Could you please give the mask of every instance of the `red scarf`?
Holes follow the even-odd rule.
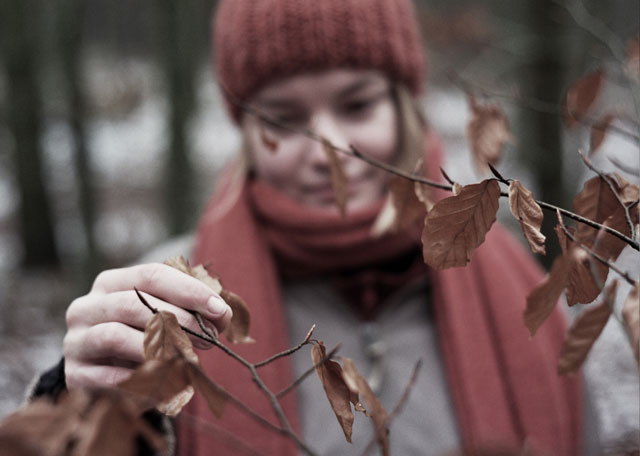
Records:
[[[432,301],[447,376],[463,445],[466,450],[504,444],[520,447],[526,437],[535,446],[551,454],[579,455],[582,423],[580,379],[556,376],[556,359],[566,327],[561,313],[556,311],[531,342],[522,320],[525,296],[542,277],[542,273],[525,251],[500,226],[494,226],[468,267],[431,272]],[[378,208],[350,215],[343,221],[336,212],[319,211],[301,207],[266,185],[246,183],[239,189],[228,171],[207,207],[198,228],[192,263],[205,263],[222,278],[225,287],[242,295],[250,308],[252,320],[251,335],[258,343],[232,348],[251,362],[260,361],[299,342],[289,341],[281,295],[278,265],[298,265],[301,274],[321,273],[391,260],[416,245],[416,237],[399,234],[375,240],[367,235]],[[295,444],[263,426],[229,403],[221,420],[216,420],[207,409],[205,400],[197,394],[178,420],[179,455],[225,455],[252,454],[251,447],[266,455],[298,455]],[[252,382],[247,370],[236,361],[216,350],[200,353],[203,366],[209,376],[272,423],[279,423],[268,401]],[[289,385],[293,379],[289,358],[283,358],[259,369],[260,375],[273,392]],[[295,394],[288,394],[281,403],[295,430],[300,432]],[[431,170],[436,169],[438,149],[431,151]]]

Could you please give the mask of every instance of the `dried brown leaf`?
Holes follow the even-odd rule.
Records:
[[[134,456],[138,454],[138,440],[141,436],[151,447],[155,449],[154,453],[165,448],[166,444],[161,436],[157,434],[127,402],[102,399],[95,402],[83,419],[82,425],[78,428],[77,435],[78,440],[75,442],[73,456],[108,456],[115,455]]]
[[[600,68],[581,77],[572,84],[567,92],[564,105],[564,116],[565,122],[568,127],[573,127],[588,114],[591,110],[597,97],[601,90],[604,80],[604,71]]]
[[[188,261],[183,256],[179,256],[168,259],[164,263],[201,281],[211,288],[215,293],[219,294],[222,290],[222,285],[218,277],[211,275],[201,264],[194,267],[190,266]]]
[[[119,389],[126,391],[135,395],[142,411],[156,406],[161,412],[171,416],[176,416],[192,397],[194,392],[187,371],[190,362],[178,354],[173,359],[165,360],[156,359],[146,361],[134,371],[130,377],[118,385]]]
[[[263,144],[269,151],[273,153],[277,152],[278,148],[278,143],[274,139],[269,136],[263,123],[260,123],[260,138]]]
[[[472,115],[467,127],[467,135],[469,139],[475,168],[482,172],[488,172],[488,163],[495,165],[499,160],[502,154],[504,143],[512,139],[509,126],[507,119],[502,110],[499,106],[494,104],[484,105],[480,105],[476,102],[474,97],[470,94],[469,101]]]
[[[190,381],[194,388],[204,396],[211,411],[217,418],[221,418],[226,404],[228,402],[229,396],[225,391],[214,382],[197,366],[193,364],[188,364],[187,371]]]
[[[500,187],[495,179],[487,179],[480,183],[464,186],[460,194],[439,201],[427,215],[422,236],[423,252],[425,263],[436,269],[465,266],[469,261],[473,250],[482,244],[487,233],[496,219],[500,194]]]
[[[605,259],[615,261],[627,244],[621,239],[601,229],[597,233],[594,243],[594,250]],[[609,216],[602,224],[619,232],[630,236],[630,228],[623,211],[616,211],[613,215]],[[634,215],[637,223],[637,211]]]
[[[427,211],[426,205],[419,199],[416,193],[416,183],[408,179],[398,176],[392,176],[390,184],[391,199],[396,210],[396,217],[394,229],[402,230],[415,224],[418,219],[423,219]]]
[[[66,396],[61,403],[55,404],[44,398],[36,400],[6,417],[0,424],[0,455],[25,456],[56,456],[64,453],[71,440],[75,438],[75,432],[81,421],[80,412],[86,408],[87,404],[82,404],[78,411],[77,404],[70,404],[70,399]],[[86,397],[88,402],[88,396],[81,392],[78,396]]]
[[[144,348],[145,360],[168,360],[180,355],[192,362],[198,364],[199,360],[193,349],[192,343],[187,335],[181,328],[174,314],[166,311],[159,311],[149,321],[146,326],[144,336]]]
[[[607,131],[615,118],[615,115],[611,113],[607,113],[604,117],[599,120],[597,124],[593,125],[591,129],[590,140],[590,149],[589,154],[590,156],[594,155],[601,145],[606,137]]]
[[[625,327],[636,361],[640,368],[640,297],[640,283],[635,282],[627,297],[622,310],[622,314]]]
[[[353,393],[357,393],[367,403],[369,414],[372,420],[378,444],[383,455],[389,456],[389,443],[388,414],[383,406],[366,381],[357,370],[352,360],[348,358],[343,358],[343,367],[342,372],[345,383]]]
[[[567,305],[572,306],[576,304],[586,304],[592,302],[600,293],[608,276],[609,268],[595,259],[583,249],[578,249],[578,252],[573,263],[566,290]]]
[[[250,326],[250,314],[247,305],[241,297],[234,293],[224,288],[220,280],[217,276],[212,276],[201,264],[192,268],[183,257],[174,257],[164,263],[194,277],[210,287],[213,291],[221,296],[229,306],[233,313],[231,321],[229,325],[223,333],[228,340],[233,343],[252,343],[255,341],[249,336]]]
[[[335,148],[329,141],[323,139],[323,144],[325,152],[327,155],[331,173],[331,180],[336,199],[336,203],[343,218],[346,214],[346,209],[348,194],[348,181]]]
[[[241,297],[230,291],[223,289],[220,295],[231,308],[233,313],[232,321],[223,333],[228,340],[233,343],[251,343],[255,342],[254,339],[249,336],[250,320],[250,315],[247,307]]]
[[[593,344],[604,328],[610,316],[615,297],[618,281],[616,280],[605,288],[603,299],[600,303],[589,307],[580,315],[576,319],[566,335],[561,352],[558,364],[558,374],[574,373],[578,370],[586,358]]]
[[[539,205],[536,201],[531,191],[526,188],[517,180],[512,180],[509,186],[509,203],[511,212],[515,218],[519,221],[525,237],[533,253],[545,254],[545,236],[540,232],[543,220],[543,212]]]
[[[461,192],[463,188],[463,186],[457,182],[454,182],[452,185],[452,193],[454,196],[458,196]]]
[[[414,182],[414,191],[419,201],[423,203],[427,211],[427,212],[431,210],[435,203],[433,187],[419,182]]]
[[[25,456],[68,456],[136,455],[139,438],[143,439],[156,454],[167,446],[162,436],[151,428],[147,422],[140,416],[138,409],[128,396],[114,390],[75,390],[66,392],[54,403],[47,399],[37,399],[4,419],[0,425],[0,455]]]
[[[533,337],[540,327],[553,311],[567,283],[571,267],[571,257],[574,253],[570,252],[556,258],[553,263],[550,273],[527,297],[527,304],[524,313],[524,323]]]
[[[386,198],[384,203],[377,216],[371,228],[371,237],[377,238],[391,231],[395,224],[397,217],[397,212],[392,200],[391,193]]]
[[[351,407],[352,394],[343,379],[342,368],[339,363],[329,359],[322,362],[326,357],[326,350],[322,340],[312,346],[311,357],[317,374],[322,384],[331,407],[344,433],[346,440],[351,443],[352,441],[352,429],[354,417]]]
[[[601,177],[597,176],[587,181],[583,188],[574,200],[574,210],[577,214],[590,219],[598,223],[605,223],[612,227],[617,227],[616,229],[627,236],[631,236],[631,230],[626,220],[625,210],[620,203],[627,205],[637,200],[640,193],[637,185],[630,183],[616,173],[606,175],[613,188]],[[591,246],[598,235],[598,229],[579,223],[576,236],[579,241]],[[632,222],[637,223],[637,213],[631,213]],[[616,193],[620,197],[620,202],[616,197]],[[613,249],[614,254],[617,249]]]

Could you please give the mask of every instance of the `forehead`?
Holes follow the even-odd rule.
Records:
[[[281,79],[269,84],[263,88],[253,97],[253,101],[265,106],[277,107],[286,102],[310,103],[316,101],[339,99],[371,90],[384,89],[388,87],[388,79],[380,72],[373,70],[334,69],[321,72],[304,73]]]

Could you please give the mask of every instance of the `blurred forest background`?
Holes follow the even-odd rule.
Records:
[[[60,355],[66,305],[76,296],[86,293],[97,271],[130,263],[162,240],[190,231],[224,161],[235,152],[240,140],[227,119],[211,70],[210,19],[215,0],[1,0],[0,5],[0,269],[0,417],[20,402],[22,392],[34,372],[54,363]],[[575,151],[588,140],[588,130],[566,131],[561,122],[561,100],[572,80],[602,64],[607,68],[606,104],[638,120],[638,112],[628,88],[619,84],[620,58],[629,39],[638,35],[640,12],[638,0],[537,0],[517,1],[415,0],[429,57],[429,86],[423,102],[430,121],[444,138],[449,154],[446,169],[451,177],[463,183],[479,180],[468,165],[465,131],[468,114],[464,91],[465,87],[500,104],[509,115],[514,139],[500,168],[504,176],[521,179],[542,200],[571,209],[571,201],[587,174]],[[638,170],[638,145],[610,133],[601,156],[602,169],[610,169],[607,153],[615,153],[618,161]]]

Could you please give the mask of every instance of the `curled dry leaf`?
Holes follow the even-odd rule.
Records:
[[[602,223],[609,217],[617,212],[622,212],[624,215],[624,210],[608,183],[601,176],[596,176],[584,183],[583,188],[574,199],[573,205],[574,210],[577,214],[590,219],[598,223]],[[639,192],[638,186],[630,183],[616,173],[613,173],[606,176],[623,204],[629,204],[638,200]],[[580,240],[588,240],[596,236],[597,230],[584,224],[579,224],[578,227],[577,235]]]
[[[368,407],[369,414],[373,423],[377,441],[383,455],[389,456],[389,443],[388,414],[383,406],[366,381],[357,370],[352,360],[348,358],[343,358],[343,367],[342,372],[345,383],[352,393],[357,394],[365,401]]]
[[[519,221],[525,237],[533,253],[545,254],[545,236],[540,232],[543,220],[543,212],[539,205],[536,201],[531,191],[526,188],[517,180],[512,180],[508,189],[510,210],[514,217]]]
[[[0,424],[0,454],[15,456],[86,456],[118,455],[132,456],[136,455],[139,441],[143,440],[155,455],[166,448],[166,440],[147,423],[140,415],[136,406],[131,402],[129,397],[115,390],[74,390],[64,393],[56,403],[44,398],[33,401],[7,417]]]
[[[473,95],[469,95],[469,102],[472,115],[467,127],[467,135],[469,139],[475,168],[482,172],[488,172],[488,163],[495,165],[501,157],[504,144],[512,139],[509,126],[507,119],[502,110],[499,106],[494,104],[484,105],[479,105],[476,101]]]
[[[311,357],[317,374],[322,384],[331,407],[334,412],[348,442],[352,443],[352,428],[354,419],[354,415],[351,407],[351,403],[358,404],[358,398],[357,393],[352,394],[343,379],[342,367],[335,361],[326,358],[326,350],[322,341],[320,341],[312,346]]]
[[[615,115],[611,113],[607,113],[604,117],[599,120],[597,124],[596,124],[591,127],[590,142],[590,149],[589,154],[590,156],[594,155],[601,145],[606,137],[607,131],[615,118]]]
[[[391,194],[388,194],[381,209],[380,210],[371,228],[371,237],[377,238],[391,231],[395,225],[397,217],[397,212],[392,200]]]
[[[144,335],[144,350],[145,360],[169,360],[174,358],[179,355],[196,364],[199,364],[199,360],[193,349],[192,343],[187,335],[181,328],[174,314],[166,311],[160,311],[155,314],[146,325]]]
[[[576,319],[566,335],[561,352],[558,364],[558,374],[575,373],[583,363],[587,356],[593,344],[604,328],[611,314],[616,292],[618,281],[616,280],[605,288],[602,301],[598,304],[589,307],[580,315]]]
[[[530,333],[532,338],[540,327],[553,311],[566,285],[571,268],[571,262],[570,258],[573,254],[573,250],[561,256],[558,256],[554,261],[550,272],[543,282],[538,285],[527,297],[527,302],[524,314],[524,323]]]
[[[134,371],[128,379],[118,384],[118,388],[133,394],[141,411],[157,407],[160,412],[170,416],[176,416],[193,396],[194,391],[187,373],[187,366],[189,362],[178,354],[175,358],[166,360],[155,359],[146,361]]]
[[[569,259],[569,275],[566,284],[566,291],[567,304],[570,306],[580,303],[585,304],[593,301],[600,293],[608,275],[609,267],[594,259],[582,248],[574,243],[565,233],[563,229],[563,224],[559,223],[555,229],[563,252],[565,253],[571,249],[574,250]],[[571,228],[565,228],[575,237],[575,231]],[[587,247],[592,247],[592,242],[582,242]]]
[[[216,293],[221,296],[230,307],[233,314],[230,324],[223,333],[228,340],[233,343],[251,343],[255,341],[249,336],[250,322],[250,314],[247,305],[240,296],[228,290],[224,289],[220,280],[217,276],[212,276],[201,264],[192,268],[184,257],[180,256],[165,261],[166,264],[179,270],[199,280],[208,286]]]
[[[278,146],[278,142],[271,138],[266,130],[264,123],[260,123],[260,138],[263,144],[269,151],[273,153],[277,152]]]
[[[164,448],[165,442],[144,420],[132,407],[128,407],[128,402],[108,400],[103,399],[95,402],[84,418],[81,426],[78,430],[79,441],[75,445],[73,455],[101,456],[122,455],[134,456],[138,454],[138,440],[141,436],[151,447],[157,449]]]
[[[495,179],[488,179],[476,184],[466,185],[458,195],[446,198],[436,203],[425,219],[425,225],[422,236],[423,252],[425,263],[436,269],[442,269],[465,266],[470,260],[471,253],[483,242],[487,233],[496,219],[500,195],[500,187]]]
[[[230,324],[223,333],[228,340],[233,343],[251,343],[255,342],[254,339],[249,336],[250,316],[248,309],[241,297],[230,291],[223,289],[220,295],[231,308],[233,312],[233,316]]]
[[[329,141],[323,139],[322,143],[329,162],[331,176],[331,180],[336,199],[336,203],[343,218],[346,214],[346,209],[348,194],[348,181],[335,148]]]
[[[209,408],[218,419],[222,416],[226,403],[228,402],[229,396],[226,392],[201,371],[199,367],[190,363],[187,366],[187,374],[193,387],[203,395],[207,402]]]
[[[423,203],[427,211],[427,212],[431,210],[435,203],[433,187],[419,182],[414,182],[414,190],[415,194],[419,201]]]
[[[636,361],[640,368],[640,296],[640,283],[635,282],[627,297],[622,310],[622,314],[625,327]]]
[[[389,227],[389,231],[403,230],[416,224],[419,219],[423,219],[427,212],[427,206],[417,197],[415,182],[400,176],[394,175],[390,181],[390,200],[393,207],[393,220]]]
[[[573,127],[591,111],[595,101],[602,87],[604,80],[604,71],[600,68],[581,77],[572,84],[567,92],[564,105],[564,116],[565,122],[568,127]]]

